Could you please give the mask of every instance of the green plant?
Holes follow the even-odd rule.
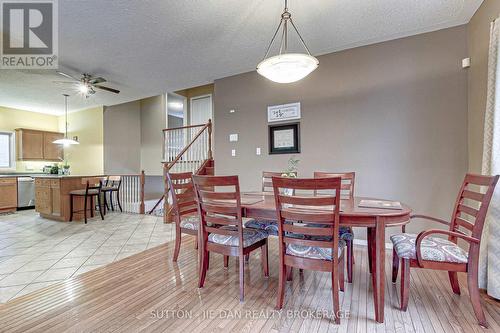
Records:
[[[288,177],[293,178],[297,177],[297,175],[299,159],[296,159],[294,155],[293,155],[289,158],[288,162],[288,166],[287,169],[283,172],[282,177]]]

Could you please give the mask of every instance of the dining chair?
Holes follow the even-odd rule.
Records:
[[[244,301],[244,277],[245,255],[260,248],[263,273],[266,278],[269,274],[268,263],[268,253],[267,232],[262,230],[243,228],[239,181],[237,176],[204,176],[192,175],[197,200],[200,219],[199,240],[199,246],[201,261],[200,265],[199,284],[200,289],[204,286],[208,264],[209,252],[221,253],[225,259],[229,256],[239,257],[239,275],[240,301]],[[227,260],[224,265],[227,266]]]
[[[187,234],[195,237],[195,247],[196,247],[198,234],[199,222],[198,210],[192,180],[192,172],[178,173],[171,173],[167,172],[166,177],[168,189],[172,202],[172,214],[175,224],[175,228],[176,232],[175,241],[174,253],[172,258],[173,262],[178,262],[177,261],[181,246],[182,234]]]
[[[276,309],[282,309],[283,305],[288,268],[295,268],[327,272],[331,272],[332,285],[333,311],[335,315],[335,323],[341,323],[338,314],[340,309],[339,300],[339,287],[343,290],[344,270],[344,252],[345,242],[339,237],[340,207],[340,199],[341,177],[329,178],[304,179],[272,177],[277,214],[279,245],[279,283]],[[328,190],[332,192],[323,196],[306,195],[305,193],[318,190]],[[284,193],[282,189],[294,189],[293,193]]]
[[[74,211],[74,201],[75,197],[83,197],[84,203],[84,207],[83,211],[85,224],[87,224],[87,207],[90,200],[90,211],[91,217],[94,217],[94,196],[97,200],[97,206],[102,220],[104,220],[103,210],[101,202],[101,197],[102,179],[97,177],[89,177],[87,178],[82,178],[80,183],[86,185],[85,189],[75,190],[69,192],[70,198],[70,221],[72,221],[74,213],[81,212],[83,210]]]
[[[457,272],[467,272],[467,285],[474,312],[480,325],[487,327],[487,322],[481,306],[478,282],[478,271],[479,253],[482,233],[486,215],[499,176],[488,176],[467,174],[460,189],[451,218],[451,223],[440,219],[423,215],[413,215],[410,219],[423,219],[447,225],[448,230],[438,229],[432,229],[421,232],[417,235],[407,233],[397,234],[390,237],[393,244],[393,263],[392,282],[396,282],[399,268],[401,264],[401,285],[400,289],[401,297],[401,310],[406,311],[408,306],[410,281],[410,267],[448,271],[449,278],[452,290],[455,294],[460,294],[460,289]],[[467,243],[467,249],[458,245],[458,239]],[[438,236],[448,236],[447,239]]]
[[[104,203],[105,209],[109,209],[107,198],[107,194],[109,193],[109,203],[113,212],[114,208],[113,197],[116,193],[116,200],[119,208],[122,213],[123,211],[120,200],[120,193],[121,185],[122,181],[121,176],[113,175],[115,176],[108,176],[105,181],[105,183],[101,190],[103,194],[104,199]]]
[[[340,188],[341,199],[353,200],[354,198],[355,176],[355,172],[339,173],[321,172],[315,171],[313,174],[314,178],[337,177],[341,177],[341,190]],[[354,234],[351,227],[345,227],[343,226],[339,228],[340,238],[346,241],[347,247],[347,258],[346,262],[347,268],[347,278],[349,283],[352,283],[353,279],[354,254],[353,247]],[[317,190],[315,194],[317,194]]]
[[[251,219],[245,222],[245,227],[248,228],[258,229],[265,230],[271,236],[278,236],[278,226],[276,220],[264,219]],[[274,172],[262,171],[262,192],[266,193],[273,194],[272,177],[281,177],[283,174],[283,172]],[[297,177],[297,172],[292,173]]]

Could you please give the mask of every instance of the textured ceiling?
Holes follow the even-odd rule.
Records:
[[[74,110],[97,105],[111,105],[166,92],[209,83],[215,79],[252,70],[261,59],[281,14],[283,3],[278,0],[227,1],[217,0],[206,1],[184,0],[97,0],[59,1],[59,68],[72,74],[86,72],[105,77],[110,81],[109,85],[123,91],[119,96],[100,91],[87,100],[77,95],[70,98],[70,109]],[[483,0],[289,0],[289,7],[295,22],[313,54],[317,55],[467,23]],[[63,78],[50,71],[26,71],[0,70],[0,105],[48,113],[59,113],[63,110],[62,87],[51,82]]]

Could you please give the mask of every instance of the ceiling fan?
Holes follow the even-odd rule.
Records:
[[[71,84],[76,86],[77,90],[81,93],[87,98],[96,93],[96,89],[98,89],[117,94],[121,92],[116,89],[111,88],[100,85],[101,84],[108,81],[102,77],[95,77],[87,73],[83,73],[79,79],[71,75],[58,71],[57,73],[73,81],[54,81],[54,83],[65,84]]]

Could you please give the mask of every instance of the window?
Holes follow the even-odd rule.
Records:
[[[14,132],[0,132],[0,169],[15,169],[14,148]]]

